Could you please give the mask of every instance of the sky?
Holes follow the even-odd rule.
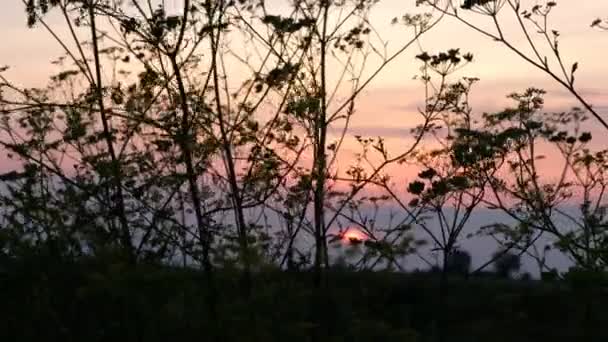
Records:
[[[608,2],[599,0],[560,0],[552,16],[554,27],[562,33],[562,48],[568,52],[565,56],[573,61],[575,57],[581,64],[579,76],[582,87],[591,87],[602,80],[608,72],[608,68],[604,64],[602,54],[597,52],[607,45],[606,34],[592,29],[588,26],[592,20],[601,15],[608,16]],[[516,57],[501,47],[451,19],[444,21],[435,29],[422,38],[423,45],[428,49],[457,47],[475,54],[478,61],[474,69],[483,80],[494,82],[498,80],[506,86],[521,83],[527,84],[532,80],[543,82],[547,81],[540,72],[534,72]],[[31,29],[26,28],[26,22],[22,0],[4,0],[0,14],[0,28],[3,38],[3,47],[0,51],[0,62],[19,68],[23,79],[32,80],[41,74],[37,72],[48,63],[48,57],[60,52],[59,47],[41,28]],[[388,41],[399,42],[405,31],[390,26],[390,18],[419,10],[414,5],[415,0],[382,0],[374,10],[371,20]],[[403,86],[404,77],[408,77],[414,69],[408,67],[410,61],[407,54],[391,68],[391,72],[384,73],[375,84],[375,88]],[[515,27],[513,19],[504,17],[506,34],[521,42],[511,29]],[[268,0],[269,8],[276,7],[278,12],[287,0]],[[522,4],[530,4],[543,3],[543,0],[522,0]],[[165,0],[169,3],[179,4],[181,0]],[[51,25],[58,22],[55,17],[51,17]]]
[[[461,71],[462,76],[477,77],[481,79],[474,89],[471,103],[478,113],[500,110],[510,103],[505,95],[532,86],[547,89],[547,110],[564,111],[577,104],[572,96],[542,72],[532,67],[500,44],[484,37],[452,19],[447,18],[421,39],[421,48],[434,52],[455,48],[475,54],[475,62]],[[418,73],[419,64],[413,57],[421,51],[415,46],[410,51],[397,58],[363,93],[357,104],[357,111],[350,127],[349,135],[384,136],[391,151],[403,151],[412,140],[408,130],[419,121],[416,110],[422,104],[423,94],[421,84],[412,77]],[[599,16],[608,18],[608,0],[558,0],[558,6],[552,15],[550,25],[561,33],[561,46],[566,64],[578,62],[577,85],[583,95],[608,119],[608,65],[606,59],[608,48],[608,32],[601,32],[590,28],[590,22]],[[22,0],[2,0],[0,11],[0,32],[3,45],[0,49],[0,64],[12,67],[6,74],[10,79],[24,86],[44,85],[53,70],[49,62],[61,54],[60,46],[41,28],[28,29]],[[404,28],[391,26],[390,22],[393,17],[420,10],[414,7],[415,0],[381,0],[370,20],[388,42],[389,49],[394,48],[411,36]],[[501,17],[507,37],[517,45],[527,49],[523,36],[519,34],[513,17]],[[595,121],[591,119],[586,128],[594,133],[596,146],[603,146],[607,142],[605,136]],[[347,160],[359,150],[352,137],[344,146],[343,157]],[[268,0],[269,5],[279,11],[285,6],[285,0]],[[398,177],[411,178],[416,174],[403,169],[396,172]],[[521,0],[524,8],[545,1],[537,0]],[[53,26],[59,22],[56,17],[50,16],[49,23]],[[556,168],[548,167],[545,171],[549,177]],[[59,34],[66,33],[60,29]],[[170,0],[177,3],[181,0]],[[0,164],[6,163],[0,159]]]
[[[556,107],[574,104],[573,99],[540,71],[536,70],[499,44],[479,34],[450,18],[446,18],[434,29],[421,38],[421,46],[430,51],[441,51],[456,47],[474,54],[476,62],[462,72],[468,76],[478,77],[482,80],[475,92],[474,105],[481,111],[496,109],[507,104],[504,94],[533,85],[547,89],[554,100],[551,105]],[[604,51],[608,45],[608,33],[600,32],[589,27],[590,22],[600,15],[608,16],[608,1],[588,0],[560,0],[552,16],[552,25],[562,33],[561,45],[567,64],[579,61],[580,67],[577,76],[578,86],[596,107],[608,109],[608,88],[605,81],[608,74]],[[0,65],[8,65],[12,68],[8,74],[10,78],[26,85],[35,85],[45,81],[51,70],[50,60],[59,55],[61,50],[57,43],[41,28],[28,29],[25,24],[26,20],[22,0],[3,0],[0,16],[0,29],[3,39],[0,55]],[[393,123],[397,120],[412,125],[412,111],[419,103],[422,95],[420,84],[412,79],[419,65],[413,58],[420,50],[415,47],[401,56],[382,73],[365,93],[360,103],[360,110],[354,125],[376,129],[375,125],[390,129],[372,112],[381,112],[386,123]],[[415,0],[381,0],[370,19],[391,47],[395,47],[411,36],[402,27],[392,27],[389,23],[393,17],[421,10],[414,6]],[[525,46],[521,36],[513,29],[515,22],[512,17],[504,17],[505,34],[520,46]],[[278,12],[287,0],[268,0],[269,8],[276,7]],[[537,0],[522,0],[523,6],[544,2]],[[52,15],[48,21],[52,26],[60,21]],[[167,0],[169,4],[175,3],[176,8],[182,0]]]

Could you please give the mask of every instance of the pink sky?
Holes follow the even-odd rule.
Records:
[[[422,39],[423,47],[431,51],[440,51],[455,47],[474,53],[477,62],[463,70],[463,75],[479,77],[481,81],[475,88],[472,105],[481,112],[500,109],[510,103],[504,95],[531,86],[542,87],[549,91],[547,103],[548,110],[565,110],[576,104],[572,97],[541,72],[532,68],[502,46],[470,30],[448,18]],[[394,151],[404,150],[409,140],[408,128],[418,122],[415,108],[420,105],[423,93],[420,84],[412,79],[420,65],[413,58],[420,51],[415,48],[402,56],[384,71],[371,87],[366,90],[358,102],[357,114],[351,125],[351,133],[365,135],[386,137],[388,146]],[[562,33],[561,46],[567,63],[580,62],[580,67],[577,76],[577,84],[587,99],[608,116],[608,67],[605,60],[608,49],[608,34],[591,29],[588,24],[598,16],[608,16],[608,0],[561,0],[552,17],[554,28]],[[27,29],[22,0],[3,0],[3,7],[0,13],[0,31],[3,37],[3,47],[0,51],[0,65],[10,65],[11,69],[6,75],[24,86],[42,85],[52,71],[49,62],[61,53],[60,48],[42,28]],[[392,17],[418,10],[414,6],[415,0],[382,0],[374,13],[372,20],[380,32],[392,43],[389,47],[395,47],[408,38],[405,30],[388,25]],[[505,16],[504,21],[506,34],[519,44],[524,44],[522,38],[513,30],[515,21]],[[343,156],[346,162],[358,148],[351,139],[344,147]],[[284,7],[285,0],[274,0],[267,2],[279,10]],[[522,0],[523,7],[544,2],[535,0]],[[595,134],[600,146],[606,142],[601,134]],[[599,132],[592,119],[589,129]],[[49,23],[57,23],[56,17],[50,16]]]

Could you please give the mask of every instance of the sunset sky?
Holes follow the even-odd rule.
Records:
[[[497,44],[484,38],[452,20],[443,20],[439,26],[423,38],[424,47],[429,50],[456,47],[475,53],[478,61],[472,71],[488,83],[492,81],[492,91],[497,91],[503,88],[510,89],[521,84],[537,83],[541,85],[547,81],[545,77],[524,64]],[[561,0],[552,16],[553,26],[562,33],[562,47],[567,53],[566,58],[580,61],[582,66],[579,72],[580,87],[599,88],[608,71],[604,61],[604,56],[598,52],[606,43],[606,34],[589,28],[590,22],[599,16],[608,16],[608,2],[595,0]],[[30,29],[26,28],[26,20],[22,0],[5,0],[0,15],[0,28],[3,38],[3,47],[0,51],[0,62],[14,66],[24,80],[33,81],[40,78],[40,72],[46,69],[50,56],[59,54],[60,49],[42,28]],[[372,20],[381,33],[390,41],[399,42],[405,31],[389,25],[390,18],[415,11],[414,0],[382,0],[374,11]],[[404,56],[375,83],[375,88],[403,88],[404,77],[409,77],[415,71],[408,56]],[[278,10],[286,0],[270,0],[269,7],[276,3]],[[522,0],[524,6],[545,2],[536,0]],[[513,18],[505,18],[504,23],[505,27],[514,27]],[[182,0],[169,0],[166,2],[179,4]],[[50,23],[58,23],[57,17],[51,17]]]
[[[507,94],[534,86],[548,90],[546,110],[551,111],[564,111],[578,104],[569,93],[540,71],[535,69],[498,43],[484,37],[450,18],[446,18],[434,29],[422,38],[421,47],[431,52],[444,51],[451,48],[459,48],[464,52],[472,52],[475,56],[475,63],[461,71],[461,75],[481,78],[473,92],[472,105],[479,113],[498,110],[511,103],[506,98]],[[413,80],[420,65],[413,57],[422,51],[416,46],[387,67],[357,102],[356,116],[350,127],[350,135],[377,136],[385,137],[389,149],[397,153],[406,149],[411,141],[409,131],[419,120],[416,112],[423,99],[423,90],[419,81]],[[563,57],[568,66],[577,61],[580,65],[577,77],[578,90],[608,120],[608,67],[606,60],[608,33],[590,28],[590,23],[597,17],[608,17],[608,0],[560,0],[551,18],[551,27],[560,31]],[[0,12],[0,30],[3,39],[0,51],[0,66],[7,65],[12,68],[5,75],[23,87],[44,85],[54,70],[49,62],[62,54],[61,48],[43,28],[27,29],[23,0],[2,0],[3,6]],[[415,0],[381,0],[371,19],[378,30],[389,43],[389,48],[395,48],[411,37],[411,33],[401,27],[390,25],[391,18],[415,11],[421,11],[414,6]],[[527,50],[523,36],[517,31],[515,19],[512,15],[501,17],[507,38]],[[596,121],[592,119],[586,128],[594,133],[596,146],[603,147],[608,140]],[[348,164],[358,147],[351,138],[343,147],[340,165]],[[66,33],[56,16],[50,16],[47,21],[62,34]],[[416,173],[415,169],[394,171],[397,177],[412,178]],[[551,177],[560,169],[551,165],[544,170],[544,176]],[[279,11],[284,8],[285,0],[268,0]],[[538,0],[521,0],[525,8],[544,1]],[[0,171],[6,170],[6,162],[0,156]],[[340,130],[330,131],[334,139]],[[181,0],[171,0],[177,3]]]
[[[547,76],[526,63],[503,46],[484,37],[450,18],[446,19],[421,39],[421,46],[431,52],[457,47],[464,52],[473,52],[476,62],[462,70],[462,76],[473,76],[482,79],[473,92],[473,107],[480,112],[497,110],[509,104],[505,95],[514,91],[520,91],[530,86],[542,87],[548,91],[547,110],[565,110],[577,104],[571,95]],[[404,148],[404,138],[409,138],[409,128],[418,122],[416,108],[420,106],[423,94],[421,84],[413,79],[420,64],[413,58],[421,50],[415,46],[387,68],[364,93],[358,103],[356,116],[351,125],[350,133],[371,136],[384,136],[391,149],[397,151]],[[580,62],[580,67],[577,76],[577,84],[583,95],[602,113],[608,113],[608,69],[603,52],[608,44],[608,33],[589,28],[591,21],[599,16],[608,16],[608,1],[588,0],[561,0],[554,11],[550,25],[561,32],[561,45],[566,63]],[[0,13],[0,31],[3,37],[3,46],[0,50],[0,65],[12,66],[7,75],[11,79],[25,86],[43,85],[53,70],[49,62],[61,54],[60,46],[41,28],[27,29],[23,0],[3,0],[3,9]],[[420,10],[414,6],[415,0],[382,0],[373,13],[372,22],[393,48],[410,38],[411,34],[405,28],[389,25],[393,17]],[[515,43],[525,47],[522,35],[515,29],[516,19],[512,15],[502,17],[505,33]],[[62,33],[61,21],[55,16],[49,16],[48,22]],[[279,11],[285,6],[285,0],[272,0],[267,2]],[[357,146],[351,142],[345,145],[344,157],[357,150]],[[543,1],[523,0],[523,8]],[[180,0],[169,0],[168,4],[179,8]],[[597,126],[592,123],[589,127],[593,132]]]

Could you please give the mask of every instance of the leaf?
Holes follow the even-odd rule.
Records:
[[[408,187],[408,192],[413,193],[411,194],[417,195],[421,194],[424,190],[425,186],[425,184],[419,181],[415,181],[411,183],[410,183]]]
[[[592,137],[591,133],[587,132],[585,132],[580,135],[579,140],[581,143],[585,143],[589,142],[592,138]]]
[[[27,175],[27,173],[20,173],[16,171],[12,171],[2,174],[0,174],[0,181],[8,182],[12,181],[16,181],[20,179],[25,178]]]
[[[437,174],[437,173],[433,168],[429,168],[425,170],[421,172],[420,172],[418,176],[423,179],[430,179],[434,178]]]
[[[423,61],[423,62],[427,62],[432,59],[431,58],[427,52],[423,52],[423,53],[416,56],[416,58]]]
[[[578,62],[576,62],[572,65],[572,69],[571,74],[573,74],[577,71],[578,67]]]
[[[420,200],[416,198],[414,199],[413,199],[407,204],[411,207],[415,207],[419,205],[420,201]]]

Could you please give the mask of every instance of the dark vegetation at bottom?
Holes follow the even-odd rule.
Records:
[[[123,264],[92,260],[75,263],[62,263],[42,258],[30,258],[6,264],[0,276],[0,341],[211,341],[311,341],[313,335],[319,331],[313,322],[323,321],[321,341],[435,341],[437,337],[437,321],[442,313],[446,315],[445,335],[448,341],[608,341],[608,295],[598,282],[571,281],[551,282],[506,280],[489,277],[468,278],[450,277],[447,300],[442,307],[438,300],[438,275],[430,273],[397,274],[336,271],[327,273],[323,298],[314,298],[312,274],[269,271],[255,273],[252,298],[244,298],[236,273],[225,271],[216,272],[217,298],[217,318],[209,318],[206,281],[200,272],[154,265],[127,266]]]

